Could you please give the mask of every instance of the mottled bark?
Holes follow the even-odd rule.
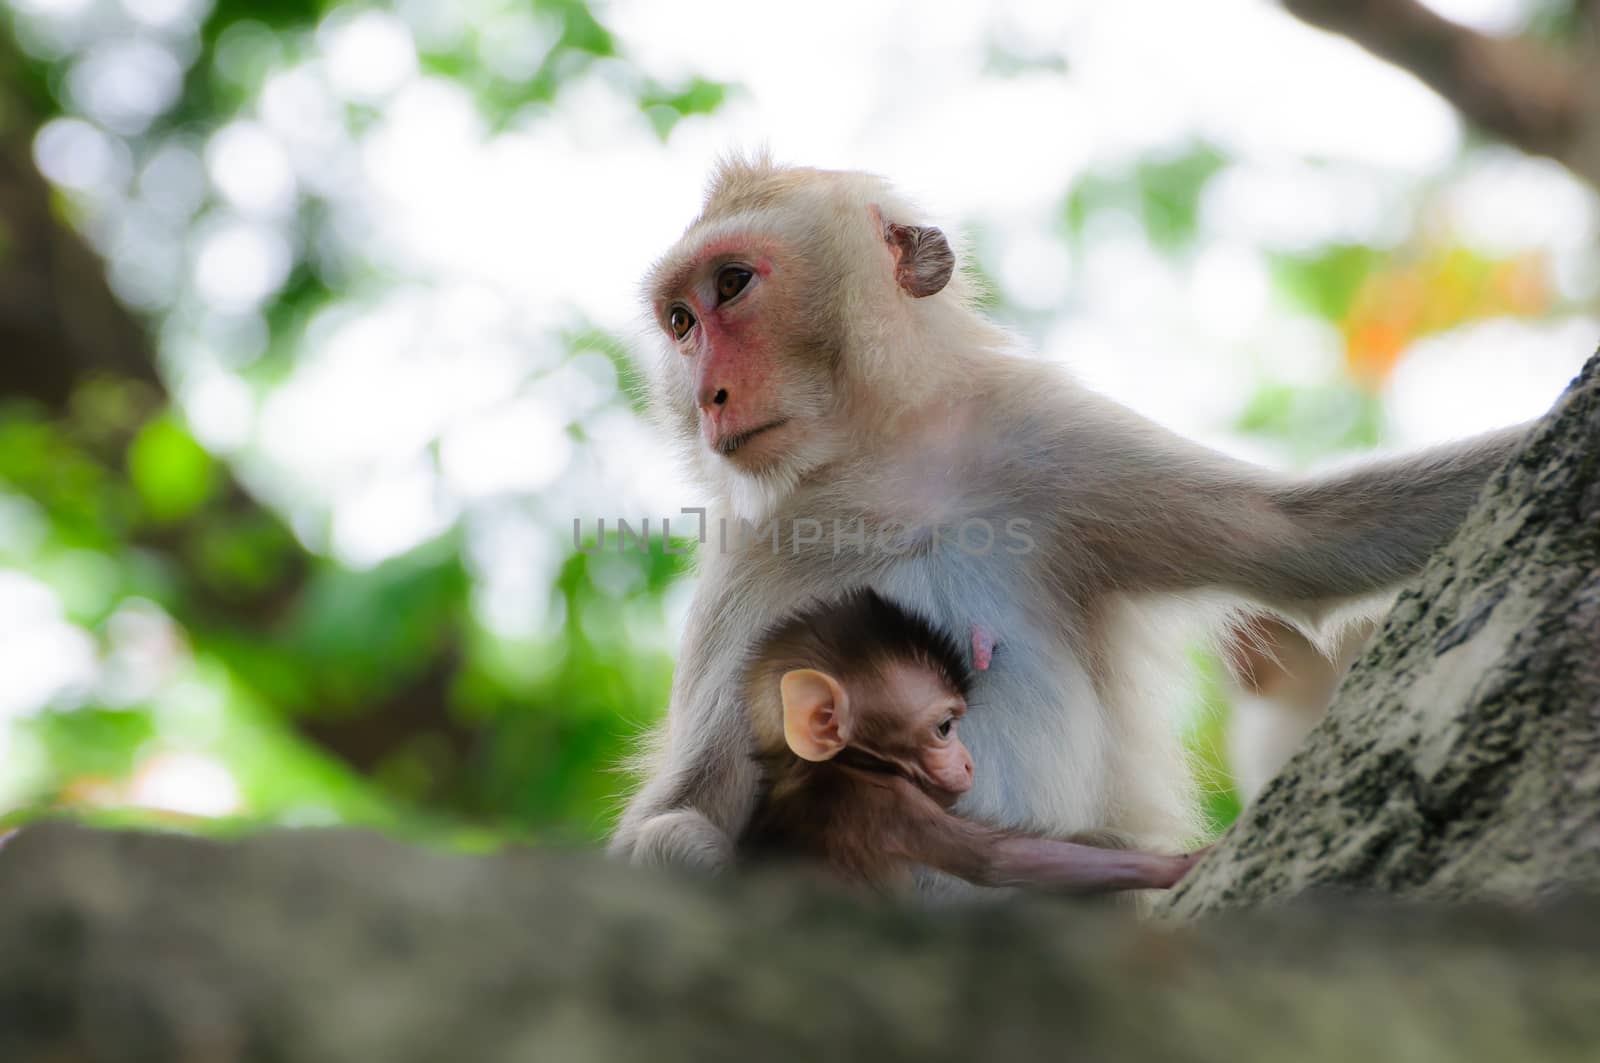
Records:
[[[28,829],[0,854],[0,1059],[129,1062],[258,1060],[333,1061],[676,1060],[1218,1060],[1589,1060],[1600,1045],[1599,909],[1580,902],[1538,913],[1308,906],[1177,929],[1142,926],[1111,910],[1043,900],[955,912],[889,910],[825,898],[797,880],[706,882],[648,875],[583,854],[439,855],[356,834],[285,833],[232,844],[43,827]]]
[[[1377,639],[1347,679],[1322,725],[1169,901],[1168,912],[1181,918],[1284,899],[1310,887],[1337,887],[1409,897],[1531,899],[1600,881],[1600,358],[1595,357],[1525,448],[1491,484],[1466,524],[1400,599]]]

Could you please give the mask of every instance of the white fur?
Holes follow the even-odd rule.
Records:
[[[739,696],[746,649],[766,627],[807,599],[866,584],[927,614],[956,634],[980,624],[999,638],[992,668],[979,674],[962,731],[976,764],[975,783],[959,810],[1002,825],[1059,836],[1096,828],[1120,833],[1142,848],[1187,849],[1199,830],[1195,790],[1172,716],[1187,701],[1185,650],[1244,602],[1255,601],[1312,626],[1336,603],[1365,595],[1414,570],[1461,516],[1483,479],[1520,437],[1511,433],[1318,481],[1296,483],[1203,449],[1080,387],[1058,368],[1021,356],[1016,340],[976,310],[972,281],[960,273],[939,295],[912,299],[894,283],[893,256],[875,219],[925,224],[882,180],[865,175],[782,169],[761,159],[730,163],[717,176],[704,214],[651,274],[659,320],[671,279],[692,269],[707,241],[744,238],[776,244],[783,254],[766,297],[802,298],[815,317],[796,322],[793,346],[762,394],[794,419],[794,442],[775,464],[754,473],[709,450],[698,438],[690,359],[669,350],[656,369],[656,411],[726,515],[760,523],[808,518],[893,522],[1027,519],[1036,548],[1022,555],[937,550],[924,535],[902,553],[835,554],[828,545],[746,543],[701,550],[701,580],[680,657],[662,757],[623,815],[613,847],[643,861],[730,853],[705,837],[705,823],[735,834],[749,813],[756,789],[749,711]]]

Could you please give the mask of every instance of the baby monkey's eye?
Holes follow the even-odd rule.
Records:
[[[955,718],[951,717],[946,719],[936,727],[936,733],[940,739],[947,739],[953,732],[955,725]]]
[[[692,314],[682,306],[673,306],[669,312],[669,326],[676,339],[681,340],[695,324],[695,320]]]
[[[718,273],[716,284],[719,302],[724,302],[739,294],[748,284],[752,276],[751,270],[736,266],[727,266]]]

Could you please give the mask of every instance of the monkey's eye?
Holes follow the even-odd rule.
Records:
[[[673,306],[669,312],[669,326],[676,339],[682,340],[695,324],[695,318],[687,309],[681,306]]]
[[[955,725],[955,718],[951,717],[946,719],[935,728],[937,736],[941,739],[948,739],[953,732]]]
[[[748,284],[752,276],[751,270],[736,266],[727,266],[717,274],[716,284],[719,303],[728,301],[739,294]]]

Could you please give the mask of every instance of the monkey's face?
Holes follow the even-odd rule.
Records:
[[[886,675],[885,695],[891,704],[889,712],[903,723],[893,732],[895,748],[879,754],[900,762],[927,792],[947,806],[973,786],[974,766],[969,752],[958,734],[959,721],[966,711],[965,701],[929,669],[901,663],[891,668]]]
[[[965,701],[935,669],[922,662],[897,659],[872,676],[856,675],[843,681],[830,673],[811,668],[793,668],[780,676],[779,691],[785,744],[802,760],[826,762],[850,747],[895,765],[922,790],[947,807],[973,786],[974,766],[970,754],[957,735],[957,724],[966,711]]]
[[[779,234],[748,229],[718,230],[706,238],[687,237],[658,269],[653,301],[657,324],[670,347],[665,384],[672,391],[671,403],[683,428],[694,432],[708,455],[743,472],[762,474],[814,463],[813,445],[830,437],[830,420],[833,414],[831,368],[819,314],[806,312],[804,293],[814,286],[803,254]]]
[[[752,475],[768,483],[790,482],[849,448],[851,431],[881,421],[886,399],[882,385],[865,382],[881,359],[885,331],[904,319],[907,305],[942,290],[952,276],[954,257],[942,233],[935,228],[891,223],[871,198],[883,188],[859,175],[758,171],[723,179],[696,225],[655,266],[647,282],[653,317],[669,352],[657,395],[678,430],[718,467]]]

